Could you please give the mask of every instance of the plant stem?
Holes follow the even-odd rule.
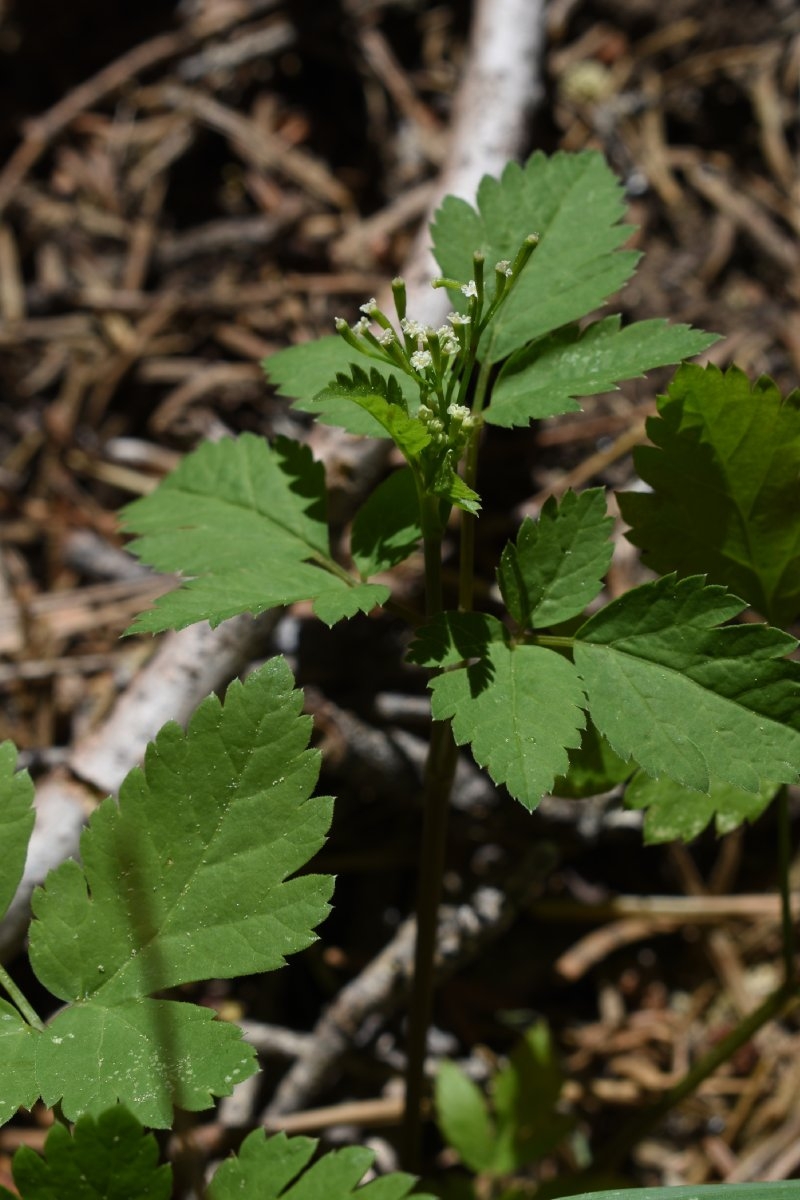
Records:
[[[424,1090],[424,1070],[427,1034],[432,1012],[436,940],[445,858],[448,809],[457,755],[450,721],[433,723],[426,763],[423,790],[424,815],[420,859],[413,989],[410,1006],[407,1051],[406,1097],[403,1131],[404,1161],[408,1169],[416,1171],[420,1158],[421,1122],[421,1102]],[[441,546],[442,533],[438,498],[422,495],[420,499],[424,540],[426,611],[429,618],[442,611]]]
[[[797,997],[794,984],[784,983],[763,1002],[761,1006],[746,1017],[687,1072],[685,1076],[658,1101],[622,1129],[617,1137],[612,1138],[595,1158],[591,1171],[613,1169],[621,1163],[627,1154],[672,1108],[694,1092],[717,1068],[727,1061],[767,1023],[779,1015],[789,1002]]]
[[[403,1130],[404,1166],[413,1172],[419,1169],[422,1122],[421,1106],[424,1090],[424,1071],[427,1034],[432,1012],[436,940],[445,858],[447,821],[450,795],[456,762],[456,749],[449,720],[433,724],[426,766],[423,796],[424,814],[421,852],[413,987],[409,1017],[407,1048],[406,1098]]]
[[[791,862],[791,836],[788,797],[788,789],[784,784],[777,793],[778,845],[779,884],[781,903],[782,943],[786,985],[793,988],[797,981],[796,954],[796,942],[791,900],[790,866]]]
[[[459,573],[459,608],[463,611],[471,611],[473,602],[476,518],[473,514],[461,512]],[[470,488],[475,489],[481,431],[480,423],[471,433],[465,456],[464,479]],[[474,416],[479,416],[483,410],[491,367],[484,362],[480,368],[475,387],[471,410]]]
[[[44,1024],[33,1009],[25,997],[6,971],[4,967],[0,964],[0,984],[4,989],[28,1024],[40,1031],[44,1030]]]
[[[438,497],[422,494],[420,498],[421,521],[423,533],[423,539],[426,609],[426,615],[429,620],[442,611],[442,531],[439,509],[440,502]]]

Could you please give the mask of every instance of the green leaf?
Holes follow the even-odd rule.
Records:
[[[621,318],[615,315],[593,323],[583,331],[576,325],[566,326],[513,354],[504,365],[492,392],[491,404],[486,411],[486,422],[503,427],[525,425],[530,421],[582,409],[576,398],[617,390],[619,381],[640,377],[651,369],[675,363],[699,353],[718,340],[718,336],[695,330],[686,325],[671,325],[663,320],[643,321],[620,328]]]
[[[633,526],[628,538],[643,550],[643,562],[660,572],[675,570],[680,576],[704,572],[712,582],[723,584],[778,625],[787,626],[800,612],[800,390],[782,398],[775,384],[765,376],[751,386],[746,376],[734,366],[723,374],[717,367],[684,366],[678,370],[666,395],[659,398],[659,416],[648,421],[647,432],[655,446],[638,448],[634,453],[635,467],[654,494],[627,493],[620,496],[621,515]]]
[[[656,844],[675,840],[690,841],[697,836],[714,820],[717,834],[721,836],[734,830],[746,821],[755,821],[768,806],[776,794],[776,786],[766,783],[756,792],[745,791],[725,782],[712,781],[708,794],[690,790],[667,778],[655,780],[638,771],[626,789],[624,798],[627,808],[646,810],[644,825],[644,840],[646,844]]]
[[[498,1134],[494,1157],[493,1170],[499,1174],[511,1173],[544,1156],[560,1143],[575,1123],[570,1116],[556,1111],[563,1084],[563,1077],[555,1055],[549,1030],[545,1022],[537,1022],[527,1030],[512,1052],[508,1065],[495,1076],[493,1087],[493,1100],[498,1126]]]
[[[468,660],[486,658],[492,643],[507,643],[507,633],[501,622],[488,614],[476,612],[446,612],[439,615],[416,631],[416,635],[407,654],[408,661],[424,667],[445,667],[457,665]]]
[[[603,577],[610,563],[613,549],[609,539],[613,521],[607,514],[604,489],[593,489],[581,493],[567,492],[559,505],[552,496],[547,500],[537,522],[527,519],[522,523],[515,543],[508,543],[503,551],[498,576],[499,586],[509,612],[521,627],[547,627],[579,615],[600,591]]]
[[[352,365],[349,374],[341,373],[316,396],[315,403],[321,410],[326,410],[330,402],[350,404],[367,412],[381,428],[395,443],[407,459],[414,459],[431,442],[431,436],[426,427],[417,417],[408,415],[402,390],[395,376],[373,368],[368,372],[360,366]]]
[[[364,579],[390,569],[406,559],[417,547],[422,536],[417,488],[412,471],[408,467],[392,472],[371,494],[354,519],[351,534],[351,549],[356,566]]]
[[[15,894],[23,875],[29,839],[34,825],[33,786],[27,772],[16,772],[17,751],[11,742],[3,742],[0,746],[0,843],[2,847],[2,857],[0,861],[0,919],[4,915]]]
[[[313,609],[318,618],[329,626],[344,618],[349,618],[360,612],[367,613],[384,604],[391,594],[391,590],[387,585],[362,582],[346,589],[336,588],[331,591],[318,594],[313,602]]]
[[[487,768],[494,782],[505,785],[510,793],[530,810],[534,809],[545,792],[549,791],[556,776],[564,773],[568,763],[566,748],[579,745],[583,718],[584,693],[573,665],[556,653],[536,646],[511,646],[497,640],[486,647],[485,656],[472,665],[438,674],[430,682],[433,716],[438,720],[452,718],[453,734],[459,746],[469,741],[476,763]]]
[[[122,1107],[115,1107],[95,1118],[86,1115],[77,1122],[72,1133],[62,1124],[55,1124],[47,1135],[43,1157],[27,1147],[21,1147],[13,1157],[13,1176],[22,1200],[129,1200],[168,1200],[172,1193],[171,1170],[168,1165],[158,1166],[158,1148],[153,1136],[144,1133],[138,1121]],[[1,1189],[0,1195],[11,1197],[11,1192]]]
[[[129,547],[140,558],[160,571],[178,571],[193,578],[157,601],[156,607],[140,615],[127,632],[157,632],[207,619],[214,625],[241,612],[259,613],[274,606],[328,594],[326,612],[333,612],[332,594],[341,593],[343,608],[349,584],[334,573],[329,549],[324,468],[313,460],[309,449],[287,439],[278,439],[274,445],[246,433],[237,440],[225,439],[215,444],[207,443],[191,454],[152,493],[123,509],[124,528],[140,535]]]
[[[229,1095],[235,1085],[259,1070],[253,1051],[242,1042],[239,1027],[215,1019],[213,1010],[198,1005],[164,1000],[142,999],[106,1004],[100,996],[86,1004],[71,1005],[50,1022],[36,1044],[36,1075],[44,1103],[51,1108],[61,1100],[64,1113],[70,1120],[83,1113],[97,1114],[118,1102],[126,1103],[147,1126],[166,1129],[174,1123],[174,1107],[193,1112],[212,1107],[214,1095]]]
[[[296,408],[314,414],[321,422],[341,427],[354,434],[375,437],[387,437],[387,432],[368,411],[354,406],[349,399],[329,395],[322,401],[320,395],[339,373],[347,373],[354,365],[362,367],[367,360],[337,335],[333,335],[285,349],[264,360],[262,366],[268,378],[276,385],[279,392],[294,399]],[[382,371],[396,380],[411,412],[419,402],[418,389],[413,379],[403,371],[381,362]]]
[[[271,970],[316,939],[312,929],[327,915],[332,880],[308,874],[292,878],[322,846],[332,813],[329,800],[310,797],[319,769],[319,754],[307,749],[311,720],[300,715],[303,700],[284,661],[276,658],[228,690],[224,705],[211,696],[196,711],[185,733],[173,722],[164,727],[147,752],[144,769],[131,772],[121,787],[119,805],[109,798],[95,811],[81,841],[82,867],[68,860],[34,894],[30,958],[38,978],[56,996],[75,1005],[63,1011],[38,1040],[37,1072],[47,1104],[62,1096],[67,1117],[121,1100],[151,1126],[169,1125],[173,1102],[191,1110],[207,1106],[211,1094],[223,1095],[255,1069],[252,1054],[236,1028],[214,1020],[212,1012],[186,1004],[148,998],[158,991],[200,979],[227,978]]]
[[[785,658],[797,644],[790,636],[764,625],[717,626],[739,615],[744,604],[718,586],[705,587],[702,578],[692,577],[678,582],[670,576],[630,591],[588,620],[577,633],[574,648],[575,664],[585,684],[591,717],[621,758],[633,758],[651,776],[664,775],[697,791],[707,791],[715,778],[749,791],[757,792],[764,781],[794,782],[800,773],[800,665]]]
[[[478,189],[477,213],[463,200],[448,196],[438,211],[432,229],[435,254],[445,276],[466,280],[473,274],[472,255],[476,249],[485,253],[489,296],[493,289],[492,268],[497,260],[514,258],[527,234],[539,232],[541,240],[510,295],[485,333],[480,356],[490,362],[498,362],[523,345],[591,312],[625,284],[635,268],[639,253],[619,250],[632,230],[618,223],[625,212],[621,185],[599,152],[588,151],[579,154],[557,153],[550,158],[537,151],[523,167],[509,163],[498,180],[485,176]]]
[[[605,738],[599,734],[591,719],[584,729],[580,748],[569,751],[569,766],[566,776],[556,779],[552,789],[554,795],[573,799],[591,797],[610,790],[630,777],[636,765],[622,759],[612,749]]]
[[[409,1194],[415,1182],[413,1176],[397,1173],[384,1176],[362,1187],[357,1186],[374,1159],[372,1152],[364,1147],[352,1147],[330,1152],[308,1167],[317,1144],[314,1140],[300,1137],[288,1138],[283,1132],[267,1138],[262,1130],[255,1130],[245,1139],[237,1156],[227,1159],[217,1170],[208,1189],[208,1200],[344,1200],[400,1200]],[[415,1200],[435,1200],[429,1196],[419,1196]]]
[[[22,1019],[17,1009],[0,998],[0,1060],[2,1064],[2,1086],[0,1090],[0,1124],[6,1123],[20,1108],[31,1108],[40,1095],[35,1075],[36,1046],[40,1035]]]
[[[478,1086],[455,1063],[445,1060],[440,1064],[435,1081],[435,1103],[437,1122],[446,1142],[457,1151],[462,1161],[474,1172],[491,1171],[494,1162],[497,1131],[489,1115],[487,1102]]]
[[[450,452],[446,452],[443,458],[437,462],[429,478],[426,482],[431,492],[446,501],[474,515],[480,511],[481,505],[480,498],[457,473],[452,462],[452,456]]]
[[[652,1187],[585,1193],[572,1196],[564,1200],[800,1200],[800,1181],[782,1182]]]

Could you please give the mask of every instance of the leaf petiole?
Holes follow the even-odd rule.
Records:
[[[1,964],[0,965],[0,983],[27,1023],[39,1031],[43,1031],[45,1027],[43,1022]]]

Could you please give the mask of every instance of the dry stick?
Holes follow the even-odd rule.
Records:
[[[44,114],[31,123],[24,139],[8,160],[0,175],[0,214],[4,211],[16,189],[56,137],[80,114],[112,93],[142,72],[179,55],[192,46],[196,40],[186,30],[158,36],[133,48],[105,67],[95,75],[73,90]]]
[[[89,79],[71,91],[51,108],[28,125],[24,139],[13,153],[0,173],[0,216],[4,212],[18,187],[51,144],[75,118],[119,89],[139,74],[180,55],[214,35],[222,32],[261,11],[267,11],[275,6],[272,0],[259,3],[222,5],[222,14],[208,19],[199,18],[190,28],[157,36],[135,47],[110,63]]]
[[[784,983],[764,1001],[760,1007],[750,1014],[729,1034],[691,1068],[681,1081],[667,1091],[657,1103],[646,1109],[627,1125],[599,1151],[592,1166],[592,1173],[616,1168],[623,1162],[629,1151],[641,1141],[671,1109],[689,1096],[711,1075],[726,1062],[766,1024],[781,1014],[792,1001],[797,1002],[795,986]]]

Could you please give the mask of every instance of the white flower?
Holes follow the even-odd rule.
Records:
[[[455,312],[451,312],[448,316],[449,323],[454,326],[460,325],[465,326],[471,323],[471,317],[467,314],[462,314]]]
[[[375,313],[378,307],[376,298],[372,297],[360,306],[360,311],[367,315],[371,315]]]
[[[414,320],[403,318],[401,325],[402,330],[408,338],[415,341],[419,344],[425,340],[431,331],[430,327],[424,325]]]
[[[447,356],[451,356],[460,352],[460,345],[457,339],[453,335],[451,331],[444,334],[440,334],[440,345],[442,353]]]
[[[461,292],[468,298],[477,298],[478,294],[475,280],[470,280],[469,282],[461,286]]]
[[[421,371],[432,366],[433,359],[431,353],[426,350],[418,350],[410,356],[410,365],[417,371]]]
[[[363,316],[352,328],[352,332],[358,336],[366,333],[370,327],[370,322],[366,316]]]
[[[512,277],[512,272],[511,265],[509,260],[500,260],[495,265],[495,271],[502,274],[507,277]]]
[[[377,340],[382,346],[387,347],[393,345],[396,339],[394,329],[388,328],[381,331],[378,335]]]
[[[465,406],[454,403],[448,406],[447,413],[450,417],[462,423],[471,415],[469,408]]]

